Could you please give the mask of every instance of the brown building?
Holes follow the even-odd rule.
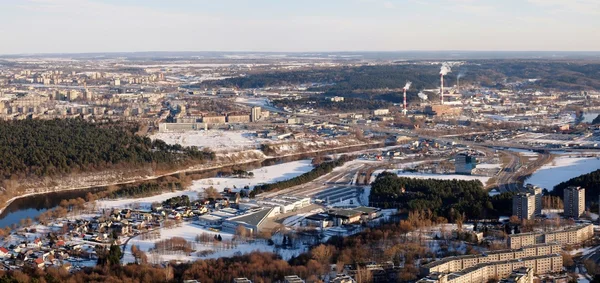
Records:
[[[228,115],[226,119],[228,123],[245,123],[250,122],[250,115]]]
[[[462,111],[462,107],[456,107],[448,105],[429,105],[431,106],[426,106],[424,112],[429,115],[446,116],[446,115],[451,116],[460,115]]]
[[[202,123],[211,124],[222,124],[226,123],[226,116],[205,116],[203,117],[202,118]]]

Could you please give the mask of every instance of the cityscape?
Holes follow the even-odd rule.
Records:
[[[600,24],[591,11],[600,11],[595,1],[506,1],[521,13],[507,14],[519,28],[504,25],[506,6],[468,1],[351,1],[270,3],[258,0],[253,5],[240,1],[165,4],[159,1],[40,0],[10,1],[2,5],[0,37],[11,41],[0,49],[0,282],[324,282],[341,283],[384,282],[454,283],[485,282],[600,282],[600,46],[589,27]],[[21,17],[32,25],[44,20],[56,34],[23,39],[14,35],[32,28],[16,22]],[[447,28],[465,28],[464,35],[431,27],[439,21],[434,14],[451,12],[464,18],[447,21]],[[406,11],[421,15],[431,24],[404,24],[392,14]],[[553,31],[566,40],[547,39],[547,46],[538,44],[539,34]],[[417,40],[420,35],[439,35],[441,44],[433,49],[429,39]],[[190,26],[212,21],[209,30],[197,31]],[[139,23],[121,16],[137,11]],[[562,9],[561,23],[547,19]],[[515,42],[497,39],[512,32]],[[477,26],[482,16],[490,20]]]

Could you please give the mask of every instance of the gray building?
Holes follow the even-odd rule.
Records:
[[[465,174],[469,175],[473,173],[471,172],[476,168],[477,160],[476,162],[476,157],[468,153],[460,153],[455,156],[455,172],[458,174]]]
[[[583,215],[585,208],[585,188],[571,186],[564,190],[564,217],[571,217],[576,219]]]
[[[513,215],[517,216],[520,219],[533,219],[536,214],[536,195],[529,193],[520,193],[513,196]]]
[[[265,208],[260,210],[252,212],[242,215],[233,217],[223,220],[222,226],[222,230],[225,231],[235,233],[238,227],[243,227],[250,233],[256,234],[261,230],[266,219],[275,215],[279,211],[274,208]]]

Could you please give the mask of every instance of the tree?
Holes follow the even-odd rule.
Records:
[[[111,265],[120,265],[120,262],[122,254],[121,248],[117,245],[116,244],[112,244],[110,247],[107,258],[107,262]]]
[[[210,199],[215,199],[220,198],[222,197],[220,193],[215,188],[211,186],[212,187],[205,188],[203,194],[204,192],[204,197]]]
[[[563,265],[568,268],[570,268],[574,266],[574,262],[572,257],[569,253],[565,252],[563,252],[561,253],[563,260]]]

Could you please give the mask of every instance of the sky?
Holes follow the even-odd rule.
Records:
[[[600,51],[600,0],[0,0],[0,54],[114,52],[157,51],[215,51],[288,52],[450,50],[481,51]]]

